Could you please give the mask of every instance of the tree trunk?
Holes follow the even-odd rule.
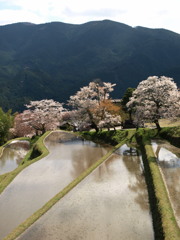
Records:
[[[158,120],[155,120],[154,122],[159,132],[161,129],[161,128]]]
[[[132,111],[130,109],[129,114],[129,119],[132,123],[133,122],[132,117]]]
[[[99,129],[95,123],[93,122],[92,121],[91,127],[95,129],[97,133],[99,130]]]
[[[97,133],[99,130],[99,129],[96,123],[94,122],[92,113],[91,112],[88,108],[87,110],[88,114],[90,119],[92,128],[94,128],[96,131]]]

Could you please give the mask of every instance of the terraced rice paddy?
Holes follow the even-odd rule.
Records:
[[[19,237],[18,240],[56,240],[54,239],[63,240],[76,239],[91,240],[93,239],[98,240],[100,239],[107,240],[111,239],[116,240],[145,240],[143,239],[150,240],[154,239],[154,236],[151,216],[149,208],[148,197],[146,186],[143,174],[143,168],[141,160],[135,149],[131,149],[125,145],[124,145],[114,153],[110,157],[64,197],[36,222]]]
[[[76,137],[74,134],[59,132],[53,132],[46,138],[45,143],[50,152],[48,156],[24,169],[3,192],[0,196],[0,240],[4,237],[28,217],[41,207],[57,193],[65,187],[81,173],[106,153],[110,149],[107,147],[101,146],[92,142],[86,141]]]

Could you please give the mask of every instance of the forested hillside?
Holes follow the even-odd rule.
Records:
[[[0,27],[0,84],[1,88],[0,97],[0,106],[5,110],[12,108],[13,111],[22,110],[24,104],[31,100],[38,100],[47,98],[51,98],[60,102],[64,102],[80,88],[86,85],[94,79],[99,78],[106,82],[117,83],[113,97],[120,98],[124,93],[127,87],[136,87],[138,83],[149,76],[156,75],[163,75],[173,77],[176,83],[180,86],[180,35],[164,29],[151,29],[140,27],[133,28],[127,25],[107,20],[104,21],[90,22],[79,25],[75,25],[56,22],[37,25],[28,23],[20,23],[3,26]]]

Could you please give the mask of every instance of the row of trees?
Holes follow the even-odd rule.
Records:
[[[163,76],[161,77],[153,76],[139,83],[137,89],[128,88],[121,102],[121,107],[116,106],[110,99],[110,93],[114,90],[115,84],[98,81],[90,82],[88,86],[81,88],[75,95],[70,97],[68,104],[71,110],[68,110],[64,108],[62,103],[51,100],[32,101],[25,107],[27,108],[23,113],[16,115],[14,123],[14,128],[10,131],[16,136],[22,136],[27,135],[31,136],[43,133],[48,130],[52,130],[64,125],[68,126],[77,130],[85,130],[93,128],[98,131],[102,128],[107,127],[108,129],[122,124],[122,117],[120,116],[120,112],[124,111],[129,113],[129,119],[132,120],[137,127],[147,122],[154,122],[159,130],[160,128],[159,119],[164,118],[171,118],[180,117],[180,94],[172,78],[170,78]]]
[[[13,122],[13,115],[11,115],[11,111],[5,112],[4,112],[1,107],[0,110],[0,145],[4,144],[7,141],[9,133],[9,130],[12,126]]]
[[[77,130],[86,130],[91,128],[95,128],[97,132],[98,130],[104,127],[110,128],[120,124],[121,122],[121,118],[119,114],[119,107],[115,105],[110,101],[109,97],[110,92],[112,92],[115,84],[107,83],[99,81],[91,82],[90,81],[89,85],[82,88],[73,96],[71,96],[68,102],[69,107],[71,107],[71,111],[64,108],[62,103],[57,102],[51,99],[49,100],[31,101],[29,105],[26,105],[27,110],[22,113],[17,115],[14,123],[14,127],[11,131],[15,136],[34,135],[43,133],[48,130],[58,129],[56,128],[65,125],[67,125]]]

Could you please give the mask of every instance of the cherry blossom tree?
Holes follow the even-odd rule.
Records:
[[[36,133],[37,134],[39,133],[37,132],[43,133],[48,130],[53,130],[57,128],[60,124],[60,122],[62,119],[62,111],[64,111],[64,109],[62,103],[57,102],[51,99],[43,99],[45,100],[37,101],[31,101],[29,105],[26,105],[30,112],[30,117],[28,118],[27,119],[26,123],[34,129],[35,129]]]
[[[102,104],[103,100],[105,105],[105,101],[109,99],[109,94],[114,90],[113,87],[117,84],[112,84],[108,82],[99,82],[95,81],[97,82],[90,82],[89,85],[82,88],[75,95],[70,97],[69,103],[73,108],[76,112],[76,118],[75,116],[76,121],[80,127],[85,126],[90,126],[96,130],[97,131],[99,131],[99,127],[103,125],[102,122],[103,121],[104,125],[108,117],[110,123],[110,120],[112,125],[114,121],[111,121],[111,118],[114,117],[112,113],[105,108]]]
[[[66,111],[62,113],[62,119],[61,123],[60,128],[64,128],[68,130],[71,130],[76,131],[77,129],[81,130],[89,128],[88,127],[88,125],[84,123],[86,123],[86,121],[82,120],[84,119],[79,117],[80,113],[78,110],[74,110],[72,111]]]
[[[31,137],[35,135],[36,134],[35,129],[31,126],[30,126],[29,122],[33,120],[33,115],[30,110],[26,110],[22,113],[17,113],[14,119],[14,123],[13,128],[10,129],[11,134],[15,137]]]
[[[112,127],[115,131],[115,126],[120,125],[121,123],[121,118],[119,114],[120,110],[120,107],[117,106],[111,102],[112,101],[108,99],[106,100],[102,100],[93,110],[92,108],[92,112],[95,117],[98,127],[101,128],[107,127],[108,129],[108,130]]]
[[[133,111],[134,115],[134,120],[137,125],[144,123],[145,121],[149,121],[155,123],[157,128],[160,130],[161,128],[159,124],[159,119],[164,118],[175,118],[180,116],[180,94],[177,87],[172,78],[167,77],[163,76],[160,77],[156,76],[151,76],[146,79],[140,82],[136,90],[134,91],[132,96],[126,106]]]

